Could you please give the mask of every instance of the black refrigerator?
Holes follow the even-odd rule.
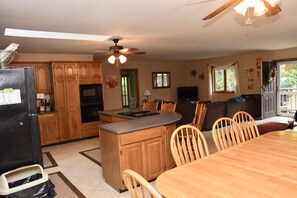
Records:
[[[34,75],[33,69],[0,69],[0,174],[22,166],[34,164],[39,164],[43,166],[38,120]]]

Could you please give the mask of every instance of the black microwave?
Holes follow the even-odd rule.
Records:
[[[102,98],[102,84],[82,84],[84,85],[80,85],[80,95],[81,101],[97,99]]]

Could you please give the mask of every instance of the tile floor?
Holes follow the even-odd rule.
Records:
[[[49,173],[60,171],[87,197],[94,198],[120,198],[131,197],[128,191],[121,193],[119,193],[105,183],[104,179],[102,175],[102,171],[101,167],[96,164],[79,153],[79,152],[99,147],[99,139],[97,138],[90,139],[78,141],[53,146],[43,147],[43,152],[49,151],[59,165],[60,166],[47,169],[46,168],[46,172]],[[216,152],[215,146],[212,140],[211,131],[203,131],[209,147],[210,153]],[[269,119],[256,121],[258,123],[263,123],[271,121],[282,122],[287,123],[287,120],[293,119],[286,117],[274,117]],[[151,183],[154,185],[154,182]]]
[[[102,171],[101,167],[96,164],[79,153],[81,151],[97,148],[100,140],[96,138],[89,139],[67,143],[53,146],[43,147],[43,152],[49,151],[57,163],[59,167],[56,167],[45,169],[47,173],[50,173],[60,171],[66,176],[68,180],[78,188],[86,197],[95,198],[120,198],[131,197],[128,191],[121,193],[119,193],[109,186],[105,182],[102,175]]]

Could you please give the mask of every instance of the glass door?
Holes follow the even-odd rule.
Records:
[[[297,61],[288,61],[284,62],[278,62],[277,66],[278,66],[278,90],[278,115],[285,116],[290,116],[290,117],[294,115],[297,109]]]

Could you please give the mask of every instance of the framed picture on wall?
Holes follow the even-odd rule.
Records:
[[[106,83],[105,83],[107,88],[116,88],[118,85],[118,79],[117,75],[106,75]]]

